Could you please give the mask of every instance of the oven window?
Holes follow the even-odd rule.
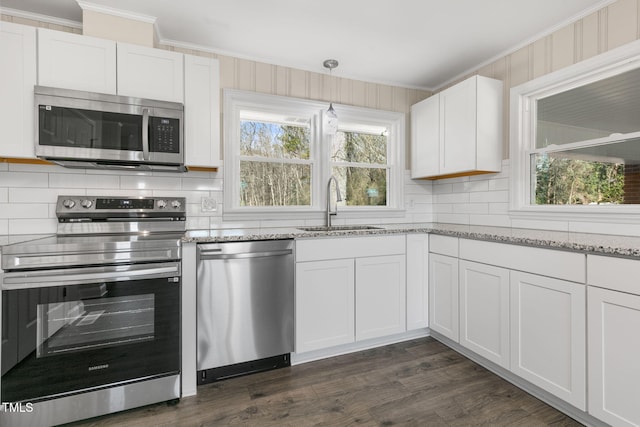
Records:
[[[43,357],[125,344],[138,343],[154,340],[155,298],[153,294],[145,294],[119,297],[101,297],[90,299],[37,305],[37,358]],[[98,293],[106,294],[106,284],[95,288]]]

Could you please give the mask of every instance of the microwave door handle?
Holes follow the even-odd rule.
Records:
[[[142,134],[142,138],[143,156],[144,161],[149,161],[149,132],[150,134],[149,125],[149,114],[150,112],[148,108],[143,108]]]

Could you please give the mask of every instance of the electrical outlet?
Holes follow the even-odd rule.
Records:
[[[217,209],[217,203],[215,199],[210,197],[203,197],[201,200],[201,208],[202,212],[215,212]]]

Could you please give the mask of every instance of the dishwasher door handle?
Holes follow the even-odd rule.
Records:
[[[293,253],[293,251],[289,249],[285,250],[263,251],[252,252],[234,253],[220,253],[220,250],[213,250],[209,252],[205,251],[200,251],[199,258],[202,260],[215,260],[238,259],[282,256],[289,255]]]

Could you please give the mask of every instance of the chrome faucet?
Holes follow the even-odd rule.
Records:
[[[331,215],[337,215],[337,202],[342,201],[341,193],[339,187],[338,181],[334,175],[331,175],[328,181],[326,198],[327,202],[326,207],[326,226],[331,228]],[[336,209],[333,213],[331,210],[331,201],[330,196],[331,188],[331,184],[332,180],[335,184],[336,192]]]

